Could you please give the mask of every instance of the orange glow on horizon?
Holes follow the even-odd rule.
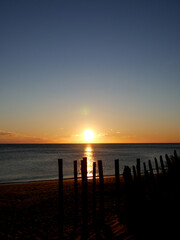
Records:
[[[51,132],[47,134],[41,133],[35,131],[30,134],[27,132],[21,132],[9,130],[0,130],[0,144],[36,144],[47,143],[51,144],[76,143],[76,144],[81,143],[140,143],[180,143],[180,138],[179,133],[174,131],[170,131],[164,132],[160,130],[155,132],[151,132],[149,131],[145,132],[138,129],[135,131],[129,131],[128,133],[124,130],[115,129],[111,130],[105,129],[99,129],[93,125],[93,128],[91,129],[81,128],[77,129],[76,132],[72,129],[60,129],[57,133]]]

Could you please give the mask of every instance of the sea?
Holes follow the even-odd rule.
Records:
[[[58,159],[63,159],[63,175],[64,179],[73,178],[73,165],[76,159],[78,163],[78,176],[81,177],[81,170],[80,163],[83,157],[87,157],[88,177],[92,178],[93,166],[94,161],[102,160],[103,164],[103,172],[105,176],[109,176],[114,175],[114,160],[119,158],[120,170],[120,174],[122,174],[125,165],[131,167],[136,164],[136,159],[140,158],[142,163],[151,160],[154,167],[154,160],[155,156],[159,160],[160,155],[162,155],[165,163],[165,153],[172,157],[175,149],[179,155],[180,153],[180,143],[173,144],[167,143],[169,144],[0,144],[0,183],[15,183],[58,179]],[[97,176],[98,174],[98,168],[97,170]]]

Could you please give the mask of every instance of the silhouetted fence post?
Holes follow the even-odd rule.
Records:
[[[150,171],[151,183],[153,183],[154,179],[154,175],[152,166],[151,161],[152,160],[148,160],[149,170]]]
[[[100,185],[101,189],[104,189],[104,184],[103,171],[102,160],[98,160],[99,176],[100,181]]]
[[[125,197],[126,201],[125,204],[126,214],[127,218],[133,214],[134,216],[134,210],[135,210],[134,206],[136,205],[135,200],[135,198],[133,186],[133,182],[131,173],[131,169],[127,166],[124,167],[123,175],[125,186]]]
[[[155,160],[155,164],[157,175],[158,178],[159,176],[159,168],[157,158],[153,159]]]
[[[138,181],[142,180],[141,179],[141,170],[140,159],[135,160],[137,161],[136,170],[137,168],[137,173]]]
[[[141,174],[141,164],[140,159],[137,159],[136,162],[137,177],[136,185],[137,197],[142,198],[140,196],[142,193],[142,189],[143,185],[142,187]]]
[[[104,221],[104,184],[103,171],[102,160],[98,160],[99,177],[100,189],[100,206],[101,220]]]
[[[166,153],[165,156],[168,168],[168,173],[172,172],[171,171],[171,162],[169,157]]]
[[[165,169],[163,159],[161,155],[160,158],[160,162],[163,175],[165,174]]]
[[[143,163],[144,169],[144,174],[147,185],[149,186],[149,174],[146,167],[146,163],[145,162]]]
[[[175,165],[177,172],[179,172],[180,165],[180,161],[178,161],[178,156],[176,150],[174,150],[174,157],[173,155],[174,159]]]
[[[83,220],[83,224],[86,225],[87,225],[87,218],[88,214],[87,203],[88,196],[87,198],[87,158],[83,158],[83,160],[81,160],[81,164],[82,180],[82,204]]]
[[[177,160],[178,156],[176,150],[174,150],[174,156]]]
[[[123,173],[123,177],[124,179],[126,192],[129,194],[131,191],[132,193],[132,188],[133,182],[131,173],[131,169],[127,166],[125,166],[124,169]]]
[[[85,157],[83,158],[84,168],[84,183],[87,185],[87,157]],[[86,187],[87,187],[88,186],[86,186]]]
[[[96,189],[96,162],[93,162],[93,195],[95,195]]]
[[[78,212],[78,186],[77,171],[77,160],[75,160],[74,163],[74,184],[75,198],[75,206],[76,216]]]
[[[58,163],[59,177],[59,239],[62,239],[63,237],[63,227],[64,213],[63,198],[63,159],[58,159]]]
[[[176,181],[179,181],[179,177],[180,165],[180,159],[178,159],[178,156],[176,150],[174,150],[174,157],[173,155],[174,161],[174,173],[176,177]]]
[[[120,183],[119,168],[119,159],[116,159],[115,162],[115,172],[116,186],[117,195],[119,195],[120,191]]]
[[[93,162],[93,186],[92,184],[93,187],[92,192],[93,206],[93,213],[94,221],[96,221],[96,162]]]
[[[133,165],[132,169],[133,167],[133,174],[135,185],[137,180],[137,175],[135,166]]]

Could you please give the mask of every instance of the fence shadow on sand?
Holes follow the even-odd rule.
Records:
[[[119,167],[119,159],[115,160],[115,175],[110,184],[106,184],[106,179],[103,175],[103,165],[101,160],[98,161],[98,177],[96,171],[96,162],[93,163],[93,177],[88,180],[87,173],[87,158],[81,159],[81,178],[79,179],[77,173],[77,161],[74,161],[74,198],[72,202],[74,205],[74,212],[69,213],[65,213],[65,208],[64,204],[66,201],[63,197],[63,160],[59,158],[59,239],[129,239],[177,239],[180,237],[179,228],[180,204],[180,158],[174,150],[174,155],[169,157],[166,153],[164,160],[160,155],[159,162],[155,157],[153,164],[149,159],[148,163],[141,163],[140,159],[137,159],[136,166],[125,166],[123,172],[120,176]],[[69,231],[65,224],[69,214],[73,215],[74,223],[73,229]]]

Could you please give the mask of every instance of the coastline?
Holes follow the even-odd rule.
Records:
[[[27,183],[7,184],[0,184],[0,210],[1,214],[0,223],[0,239],[58,239],[58,198],[59,200],[58,183],[57,179],[50,181],[43,181]],[[82,233],[82,219],[81,198],[78,199],[79,209],[78,216],[75,211],[74,179],[68,180],[63,181],[64,201],[64,233],[65,239],[79,239]],[[114,190],[115,190],[115,177],[104,177],[104,189],[106,197],[105,200],[105,209],[109,209],[106,214],[106,219],[112,226],[112,230],[117,238],[121,235],[121,231],[123,231],[123,235],[128,236],[132,235],[128,231],[124,224],[120,223],[118,215],[115,208]],[[92,228],[92,209],[93,200],[91,188],[92,186],[92,178],[88,182],[89,189],[88,194],[89,218],[89,226]],[[97,239],[91,229],[89,231],[89,239]],[[81,180],[78,180],[78,191],[81,197]],[[97,177],[97,193],[96,198],[99,199],[98,186],[99,179]],[[96,208],[97,214],[99,211],[99,205],[97,204]],[[122,205],[124,200],[122,199]]]
[[[99,144],[91,145],[91,149],[87,144],[82,145],[80,144],[72,145],[66,144],[66,146],[61,144],[59,145],[26,145],[19,144],[18,146],[14,145],[6,147],[1,145],[0,163],[1,161],[0,178],[0,183],[11,183],[28,182],[50,180],[54,180],[58,179],[58,160],[59,158],[63,159],[63,172],[64,178],[71,178],[74,176],[73,171],[73,160],[78,160],[78,177],[80,174],[80,159],[87,156],[89,163],[91,166],[93,161],[98,161],[99,159],[103,161],[104,176],[114,175],[114,160],[119,158],[120,173],[122,173],[125,165],[132,166],[136,164],[136,159],[140,158],[143,162],[147,162],[150,158],[153,162],[154,157],[164,156],[165,154],[172,155],[174,150],[180,151],[180,144],[147,144],[149,145],[143,144],[111,144],[103,145]]]
[[[82,187],[82,182],[80,178],[78,181],[78,202],[76,202],[73,179],[67,179],[63,181],[63,209],[64,213],[63,224],[63,232],[65,240],[80,239],[87,239],[91,240],[100,239],[122,239],[126,240],[143,239],[161,239],[167,236],[171,238],[178,236],[178,224],[176,220],[180,212],[179,208],[180,192],[178,185],[176,191],[170,194],[165,190],[156,191],[155,195],[147,195],[147,200],[143,202],[136,199],[136,195],[130,197],[130,205],[127,204],[123,178],[120,176],[120,195],[117,196],[116,191],[115,177],[104,177],[104,219],[102,224],[101,220],[102,216],[100,200],[101,201],[99,178],[97,178],[96,192],[93,196],[93,183],[92,179],[88,179],[88,196],[87,200],[88,218],[86,227],[83,222]],[[58,180],[50,180],[52,181],[25,182],[27,183],[0,184],[0,210],[1,214],[0,221],[0,239],[4,240],[25,239],[29,240],[36,239],[59,239],[59,199]],[[96,202],[95,207],[93,200],[95,196]]]

